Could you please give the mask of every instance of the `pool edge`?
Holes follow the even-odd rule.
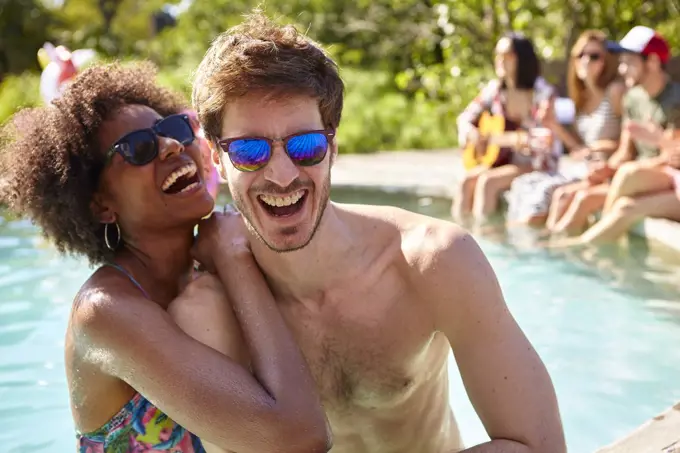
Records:
[[[677,403],[663,412],[644,423],[625,437],[609,445],[597,450],[596,453],[680,453],[680,402]]]

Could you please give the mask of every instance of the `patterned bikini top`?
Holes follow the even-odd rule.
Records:
[[[95,431],[87,433],[77,433],[77,452],[82,453],[158,453],[162,452],[183,453],[206,453],[199,438],[172,420],[140,394],[136,393],[128,403],[103,426]],[[106,264],[125,274],[136,287],[148,298],[148,294],[129,272],[115,264]]]

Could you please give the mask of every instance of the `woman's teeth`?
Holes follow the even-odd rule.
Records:
[[[198,186],[200,184],[197,182],[193,182],[178,192],[179,193],[181,193],[189,191]]]
[[[192,162],[185,165],[174,171],[166,178],[161,187],[163,191],[167,191],[179,178],[184,176],[188,177],[192,177],[196,174],[197,168],[195,163]],[[183,192],[186,188],[182,190]]]
[[[304,190],[301,190],[290,195],[282,197],[278,196],[268,195],[260,195],[259,198],[265,203],[270,206],[278,207],[289,206],[294,204],[298,202],[304,195]]]

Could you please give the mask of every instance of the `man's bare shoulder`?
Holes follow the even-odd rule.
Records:
[[[475,247],[470,248],[468,244],[475,242],[471,235],[464,229],[452,222],[428,216],[392,206],[352,205],[341,205],[343,210],[360,216],[365,224],[375,226],[377,230],[386,229],[391,229],[398,234],[392,237],[400,242],[399,246],[406,261],[414,274],[424,276],[435,270],[438,265],[442,264],[442,260],[451,260],[464,262],[470,258],[474,258]]]

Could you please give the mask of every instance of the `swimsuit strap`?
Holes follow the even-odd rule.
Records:
[[[123,267],[114,263],[107,263],[103,265],[116,269],[128,277],[131,282],[140,290],[147,299],[151,299],[140,283]]]

